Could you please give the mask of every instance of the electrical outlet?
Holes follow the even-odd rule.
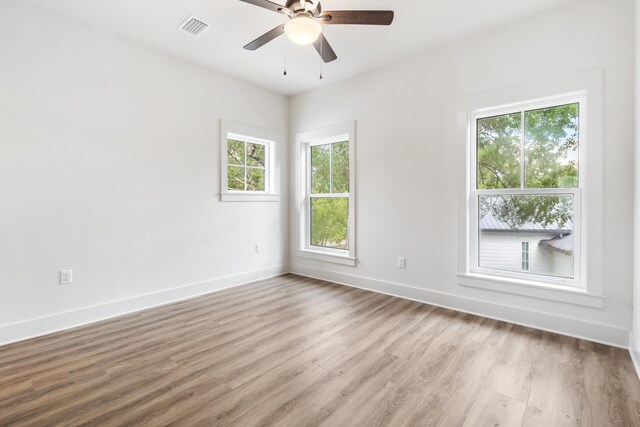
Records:
[[[72,283],[72,271],[73,270],[70,269],[66,270],[61,270],[60,273],[60,283],[61,285],[70,284]]]
[[[261,243],[256,243],[255,248],[255,252],[257,253],[261,253],[262,250]]]
[[[406,267],[406,258],[404,257],[398,257],[397,264],[398,268],[403,269],[407,268]]]

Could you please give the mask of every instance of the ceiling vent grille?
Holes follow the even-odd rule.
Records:
[[[193,17],[188,17],[179,27],[180,29],[192,35],[197,36],[201,34],[207,29],[209,25],[202,21]]]

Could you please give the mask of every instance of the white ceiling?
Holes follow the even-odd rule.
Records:
[[[320,59],[312,46],[297,46],[286,42],[288,76],[283,76],[283,64],[284,36],[253,52],[242,49],[246,43],[287,20],[285,16],[236,0],[24,0],[31,3],[153,47],[190,61],[239,77],[283,94],[293,94],[321,86],[404,58],[443,41],[504,24],[516,19],[558,6],[570,0],[322,0],[323,10],[358,9],[390,9],[395,11],[395,21],[390,27],[366,26],[323,26],[324,33],[338,56],[338,60],[323,66],[324,79],[319,81]],[[211,25],[199,38],[177,30],[178,25],[191,14]]]

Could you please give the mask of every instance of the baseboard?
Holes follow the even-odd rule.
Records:
[[[288,269],[285,265],[272,267],[214,279],[208,281],[182,286],[153,293],[74,310],[11,324],[0,326],[0,345],[3,345],[84,325],[138,311],[234,287],[286,273]]]
[[[599,324],[577,319],[515,307],[434,291],[343,273],[334,272],[299,264],[294,264],[289,267],[292,273],[300,275],[403,298],[426,303],[437,306],[529,327],[622,348],[628,348],[629,342],[629,330],[612,326]]]
[[[629,335],[629,351],[637,374],[640,379],[640,342],[632,330]]]

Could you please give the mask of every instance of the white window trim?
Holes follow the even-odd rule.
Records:
[[[465,154],[466,162],[460,162],[460,176],[467,176],[459,184],[458,221],[458,284],[493,291],[593,307],[604,307],[603,228],[603,195],[602,176],[603,161],[603,70],[595,70],[568,76],[533,83],[467,98],[461,101],[458,110],[458,136],[460,152]],[[580,212],[581,247],[580,286],[567,286],[560,282],[545,283],[528,279],[530,274],[506,276],[502,272],[497,276],[473,269],[473,258],[469,252],[473,247],[473,211],[470,207],[472,190],[475,190],[475,166],[474,151],[471,145],[471,124],[476,125],[470,118],[479,112],[493,110],[513,111],[513,105],[519,110],[523,104],[555,102],[564,97],[559,94],[569,97],[582,96],[580,132],[581,144],[579,153],[581,190],[577,191],[579,199],[573,202],[581,205]],[[572,193],[573,189],[560,189],[558,193]],[[511,194],[518,191],[505,190]]]
[[[583,179],[587,172],[588,166],[585,161],[583,148],[589,144],[586,132],[586,117],[587,109],[585,92],[549,98],[493,108],[482,109],[469,114],[469,136],[468,141],[470,157],[469,163],[470,169],[468,175],[470,180],[469,185],[470,236],[469,247],[469,272],[489,277],[517,279],[541,286],[571,286],[577,289],[586,289],[586,283],[582,279],[585,275],[582,267],[581,256],[585,248],[581,239],[582,233],[582,210],[581,195],[584,184]],[[477,181],[477,141],[476,126],[479,119],[513,113],[517,113],[576,103],[579,103],[579,115],[578,188],[527,188],[486,190],[476,189]],[[574,264],[574,278],[565,278],[540,275],[519,271],[510,271],[479,266],[479,238],[478,197],[484,194],[525,195],[532,194],[569,195],[573,196],[574,210],[573,226],[574,246],[573,260]],[[524,182],[524,170],[521,170],[521,181]]]
[[[298,198],[299,224],[299,248],[297,252],[297,256],[308,259],[336,263],[349,266],[356,266],[356,231],[355,216],[356,212],[355,183],[355,121],[314,130],[297,133],[297,141],[300,157],[300,176]],[[309,155],[311,146],[343,141],[349,140],[349,196],[348,221],[347,225],[349,246],[349,250],[342,250],[330,248],[323,248],[310,245],[309,238],[310,217],[309,212],[309,200],[308,193],[310,186],[310,175],[308,169],[310,160]],[[338,193],[331,196],[340,196]]]
[[[259,128],[226,120],[221,120],[221,156],[220,160],[221,168],[221,177],[220,200],[232,202],[276,202],[280,200],[280,196],[278,189],[276,151],[276,146],[278,139],[278,133],[274,131]],[[227,155],[228,149],[228,140],[230,137],[246,142],[260,144],[265,146],[265,191],[241,191],[228,189]]]

